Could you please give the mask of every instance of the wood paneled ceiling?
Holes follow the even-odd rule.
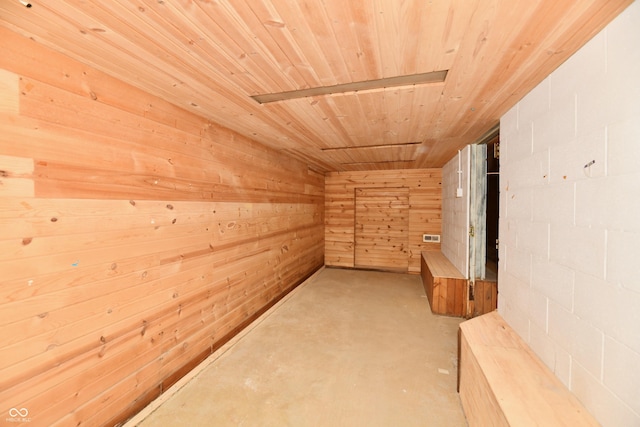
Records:
[[[440,167],[465,145],[476,141],[498,123],[499,117],[625,8],[632,0],[160,0],[33,0],[0,0],[0,24],[239,133],[303,160],[319,171]],[[362,82],[447,70],[445,81],[367,88]],[[253,96],[335,86],[334,92],[260,104]],[[355,82],[355,88],[341,86]]]

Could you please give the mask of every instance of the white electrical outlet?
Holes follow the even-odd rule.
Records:
[[[440,242],[440,235],[424,234],[423,235],[423,242],[426,243],[436,243]]]
[[[461,188],[457,188],[456,195],[457,198],[463,197],[463,189]]]

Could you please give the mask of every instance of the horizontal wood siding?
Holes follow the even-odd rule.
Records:
[[[0,243],[0,412],[4,418],[11,408],[26,408],[33,425],[108,425],[122,420],[151,400],[251,319],[324,264],[324,177],[301,163],[46,48],[2,28],[0,36]]]
[[[440,243],[422,243],[422,234],[441,234],[441,169],[416,169],[412,170],[398,170],[355,172],[334,172],[326,175],[325,186],[325,262],[327,266],[355,267],[355,189],[378,188],[392,188],[407,187],[409,192],[409,225],[407,259],[409,272],[419,274],[420,268],[421,250],[440,250]]]

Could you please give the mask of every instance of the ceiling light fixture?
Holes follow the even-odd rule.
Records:
[[[409,143],[389,144],[383,144],[371,145],[359,146],[341,147],[337,147],[323,148],[320,150],[325,151],[350,150],[369,149],[391,148],[412,146],[422,144],[421,142],[407,142]]]
[[[340,164],[345,165],[354,165],[371,164],[392,163],[409,163],[415,161],[413,160],[386,160],[382,161],[372,161],[352,162],[340,162]]]
[[[258,95],[251,96],[252,98],[261,104],[300,98],[323,95],[379,89],[393,87],[444,82],[447,74],[448,70],[436,71],[418,74],[400,76],[342,84],[275,93]]]

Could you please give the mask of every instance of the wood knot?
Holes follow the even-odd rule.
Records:
[[[31,237],[26,237],[28,238],[23,238],[22,241],[22,245],[28,245],[32,242],[33,238]]]

